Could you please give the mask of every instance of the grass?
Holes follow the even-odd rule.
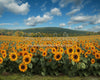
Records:
[[[9,76],[1,75],[0,76],[0,80],[100,80],[100,77],[95,77],[91,76],[87,77],[74,77],[62,76],[56,77],[58,76],[41,76],[37,75],[31,76],[25,76],[18,74],[15,74],[11,75],[7,75]]]

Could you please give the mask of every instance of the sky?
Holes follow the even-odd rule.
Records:
[[[70,29],[78,30],[93,31],[100,31],[100,0],[0,0],[0,29],[14,29],[12,30],[19,29],[37,28],[40,27],[60,27]]]

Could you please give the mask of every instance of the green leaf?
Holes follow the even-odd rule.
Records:
[[[75,65],[75,63],[76,62],[72,61],[72,65]]]
[[[45,72],[41,72],[41,75],[44,76],[45,76]]]
[[[28,67],[31,69],[32,69],[33,65],[31,62],[29,65],[28,63]]]

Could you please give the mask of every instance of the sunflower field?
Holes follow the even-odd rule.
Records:
[[[15,73],[32,74],[37,74],[45,76],[46,75],[59,75],[78,76],[90,76],[88,75],[100,76],[100,35],[95,35],[97,36],[86,36],[68,37],[33,37],[35,38],[29,37],[31,38],[26,37],[22,37],[6,36],[0,36],[0,71],[1,75],[3,72]]]

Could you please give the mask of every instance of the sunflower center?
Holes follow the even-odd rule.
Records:
[[[44,56],[46,54],[44,51]]]
[[[78,50],[77,48],[77,52],[80,52],[79,48]]]
[[[77,59],[79,57],[76,55],[74,55],[74,59]]]
[[[54,52],[55,52],[54,48],[53,51]]]
[[[17,57],[14,55],[12,55],[12,58],[15,59]]]
[[[72,49],[69,49],[70,54],[72,51]]]
[[[21,69],[25,69],[25,66],[23,65],[22,64]]]
[[[29,58],[26,58],[25,61],[28,62],[29,60]]]
[[[99,57],[98,53],[96,56]]]
[[[27,55],[27,53],[23,54],[26,55]]]
[[[60,58],[60,55],[55,56],[58,58]]]
[[[22,53],[20,53],[20,56],[22,56]]]
[[[33,51],[33,49],[30,50]]]

